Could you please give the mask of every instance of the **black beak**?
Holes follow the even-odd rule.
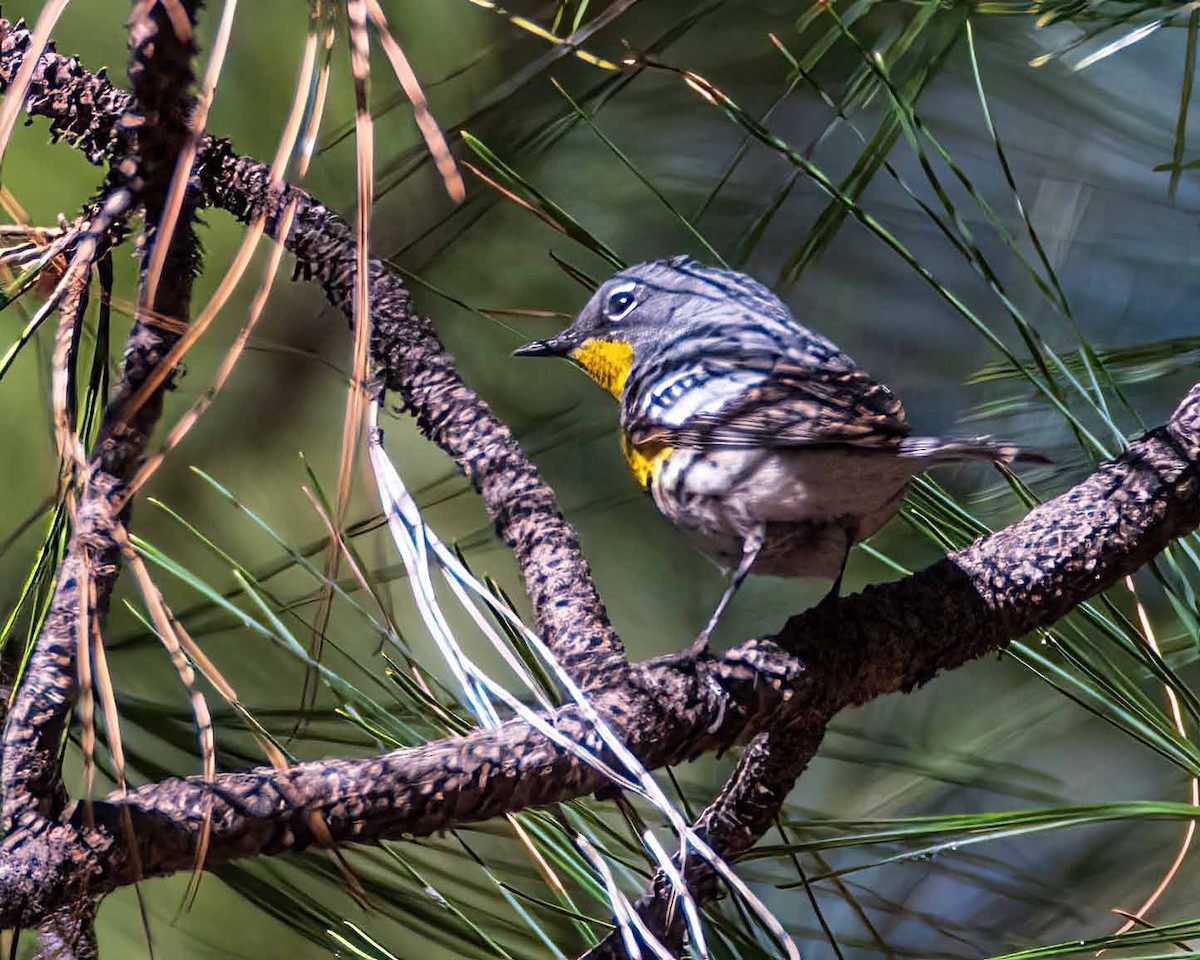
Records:
[[[546,340],[535,340],[520,347],[513,352],[513,356],[530,357],[563,356],[569,348],[570,344],[557,337]]]

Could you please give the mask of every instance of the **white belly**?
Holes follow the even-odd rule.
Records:
[[[856,542],[873,534],[896,513],[917,462],[878,452],[804,448],[759,449],[750,450],[676,451],[669,457],[651,487],[657,506],[703,551],[727,567],[736,566],[747,533],[765,524],[766,541],[754,572],[790,576],[835,577],[840,569],[851,535]]]

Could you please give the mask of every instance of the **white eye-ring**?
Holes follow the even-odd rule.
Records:
[[[607,320],[614,322],[624,319],[638,305],[634,292],[637,284],[633,282],[627,282],[612,289],[609,293],[603,309],[604,314]]]

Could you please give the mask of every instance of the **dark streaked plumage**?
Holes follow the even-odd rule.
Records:
[[[658,508],[704,552],[735,572],[729,588],[696,645],[701,650],[725,605],[750,570],[778,575],[833,577],[835,594],[849,549],[881,528],[896,513],[912,476],[936,464],[966,460],[1014,461],[1043,459],[987,440],[912,437],[901,404],[888,388],[872,379],[832,342],[798,323],[780,299],[751,277],[679,257],[637,264],[615,275],[598,288],[573,323],[558,336],[522,347],[517,354],[569,356],[621,402],[622,445],[635,475],[650,491]]]

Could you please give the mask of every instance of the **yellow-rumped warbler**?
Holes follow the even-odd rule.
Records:
[[[519,356],[563,356],[571,359],[621,402],[621,445],[636,479],[649,490],[657,507],[702,551],[734,575],[693,650],[701,654],[726,605],[749,573],[834,579],[830,596],[836,596],[851,546],[875,533],[896,514],[912,476],[938,464],[968,460],[1045,462],[1041,456],[985,440],[911,437],[902,406],[888,388],[872,379],[830,341],[798,323],[778,296],[746,274],[709,267],[683,256],[629,266],[600,286],[571,325],[550,339],[531,342],[516,351]]]

